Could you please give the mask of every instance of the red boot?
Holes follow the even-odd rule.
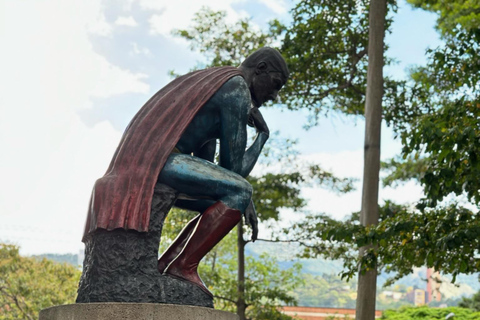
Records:
[[[189,221],[169,247],[165,251],[161,256],[158,261],[158,265],[157,266],[160,273],[164,272],[170,262],[181,252],[185,245],[192,232],[196,226],[201,215],[197,215],[196,217]]]
[[[191,236],[188,240],[182,252],[169,264],[164,273],[173,277],[188,281],[200,287],[205,292],[213,297],[200,278],[197,272],[198,265],[201,259],[237,225],[241,218],[241,211],[230,208],[223,203],[219,201],[207,209],[201,216]]]

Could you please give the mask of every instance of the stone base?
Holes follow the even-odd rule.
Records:
[[[74,304],[58,306],[45,309],[40,312],[39,320],[108,320],[112,319],[119,320],[208,320],[239,320],[238,316],[228,312],[216,310],[209,308],[180,305],[159,304],[151,303],[84,303],[80,304]]]
[[[159,183],[155,186],[152,203],[149,228],[149,232],[139,232],[132,230],[117,229],[109,231],[99,229],[85,237],[85,256],[83,271],[78,290],[77,303],[105,303],[109,302],[130,303],[144,303],[177,304],[213,308],[213,298],[196,285],[191,283],[160,274],[157,268],[159,243],[165,219],[177,196],[176,191],[165,185]]]

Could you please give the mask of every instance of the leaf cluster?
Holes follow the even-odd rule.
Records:
[[[416,8],[421,8],[428,11],[434,12],[438,14],[437,24],[437,28],[442,34],[447,34],[459,27],[466,30],[471,30],[479,27],[480,21],[480,2],[477,0],[458,0],[454,1],[444,0],[406,0]]]
[[[296,301],[290,292],[302,283],[300,275],[301,266],[297,263],[291,268],[281,270],[275,257],[263,254],[257,258],[250,256],[246,256],[245,275],[245,302],[247,306],[247,318],[252,319],[292,319],[278,312],[278,305],[295,305]],[[216,308],[229,311],[235,312],[239,297],[237,275],[237,263],[236,258],[238,248],[234,245],[236,232],[232,232],[208,254],[200,266],[199,272],[202,278],[214,295]]]
[[[193,19],[193,24],[190,28],[181,30],[174,30],[173,34],[185,39],[189,42],[191,50],[201,52],[206,59],[207,64],[198,67],[229,66],[238,66],[249,55],[259,48],[270,45],[278,34],[278,22],[274,21],[270,23],[270,28],[268,32],[264,32],[258,28],[254,27],[250,20],[246,18],[239,20],[230,25],[226,20],[226,11],[215,11],[207,7],[202,7],[202,9],[196,13]]]
[[[61,264],[45,259],[39,261],[33,258],[24,257],[20,256],[18,247],[12,245],[0,244],[0,320],[7,320],[25,319],[29,320],[38,319],[38,314],[42,309],[56,305],[60,305],[74,302],[76,295],[77,287],[81,272],[74,267],[66,264]]]
[[[420,158],[418,153],[413,156],[408,156],[404,159],[398,157],[390,159],[381,163],[381,169],[387,174],[382,180],[383,186],[391,186],[395,187],[402,183],[407,182],[413,180],[417,182],[421,181],[427,168],[428,160],[424,158]]]
[[[287,208],[298,211],[305,207],[307,201],[301,195],[301,188],[315,184],[342,193],[346,193],[354,190],[353,182],[356,180],[348,178],[338,178],[331,173],[322,169],[317,165],[309,165],[302,170],[298,170],[288,173],[267,173],[259,177],[251,176],[247,178],[254,190],[253,197],[260,221],[266,221],[270,219],[278,220],[279,216],[280,210]]]
[[[478,292],[475,294],[470,298],[462,297],[462,299],[458,304],[459,307],[471,309],[475,311],[480,312],[480,292]]]
[[[413,307],[408,306],[404,306],[396,310],[385,310],[382,315],[380,319],[391,320],[413,320],[436,319],[445,319],[448,315],[453,313],[455,315],[451,319],[480,320],[480,312],[475,312],[469,309],[462,308],[458,307],[438,308],[432,308],[427,306]]]
[[[385,118],[393,125],[403,144],[402,154],[405,161],[392,163],[398,167],[386,180],[402,178],[401,171],[408,168],[420,181],[424,187],[425,197],[419,208],[433,207],[451,193],[458,195],[466,194],[467,198],[474,203],[480,203],[480,185],[475,177],[480,173],[480,164],[478,156],[480,149],[480,132],[478,124],[480,119],[480,97],[479,92],[480,62],[480,30],[468,32],[460,31],[448,37],[445,46],[428,51],[429,61],[426,66],[417,68],[412,71],[412,79],[415,83],[406,94],[408,103],[389,110]],[[420,159],[416,164],[412,161]]]
[[[406,275],[412,273],[414,267],[428,266],[443,273],[453,274],[453,282],[459,273],[474,273],[480,271],[480,260],[478,256],[480,229],[479,213],[474,213],[467,209],[454,205],[416,212],[405,206],[401,206],[387,201],[380,209],[381,220],[378,225],[365,227],[360,225],[355,214],[345,221],[340,221],[324,216],[310,216],[285,232],[304,247],[302,257],[314,257],[321,256],[331,259],[343,259],[345,269],[341,272],[342,278],[352,279],[358,270],[366,271],[377,266],[379,271],[394,272],[394,276],[385,283],[386,287]],[[359,248],[370,245],[370,249],[364,251],[362,256],[358,256]]]
[[[355,292],[356,284],[353,280],[350,285],[341,280],[338,276],[331,274],[324,274],[320,276],[306,273],[302,275],[304,281],[304,285],[295,289],[294,293],[299,303],[299,305],[304,306],[316,307],[321,306],[325,307],[346,308],[355,308],[355,300],[352,294]]]
[[[316,125],[320,115],[331,110],[335,110],[348,114],[363,114],[365,101],[368,48],[368,23],[369,1],[365,0],[348,0],[339,2],[331,0],[301,0],[292,11],[293,22],[286,30],[281,50],[287,61],[291,73],[290,82],[283,93],[285,102],[289,109],[308,109],[310,113],[309,125]],[[394,90],[397,85],[392,79],[386,79],[385,84],[387,92]],[[396,1],[388,1],[389,12],[394,12],[396,8]],[[390,16],[386,21],[386,31],[390,27],[392,20]],[[392,95],[386,95],[385,103],[391,102]],[[389,59],[385,57],[385,64],[391,63]]]

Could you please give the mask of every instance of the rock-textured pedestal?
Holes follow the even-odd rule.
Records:
[[[177,196],[176,192],[166,185],[156,184],[154,192],[148,232],[139,232],[131,230],[118,229],[110,231],[98,230],[87,236],[85,247],[85,257],[83,271],[78,290],[77,303],[115,302],[181,304],[213,308],[213,298],[203,291],[196,285],[160,274],[157,268],[158,250],[164,221]]]
[[[86,303],[82,304],[74,304],[58,306],[45,309],[40,312],[39,320],[121,320],[239,320],[238,316],[228,312],[216,310],[209,308],[178,305],[147,303]]]

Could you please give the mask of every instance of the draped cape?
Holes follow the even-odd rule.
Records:
[[[89,205],[84,237],[99,228],[110,230],[119,228],[144,232],[148,230],[153,192],[158,176],[170,154],[186,128],[200,108],[211,98],[226,81],[235,76],[242,75],[239,69],[232,67],[218,67],[193,72],[177,78],[158,91],[139,111],[134,117],[126,129],[104,176],[96,181],[92,193]]]

